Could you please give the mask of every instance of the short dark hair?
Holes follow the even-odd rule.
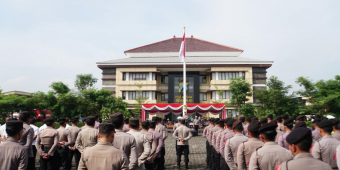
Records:
[[[113,124],[103,123],[99,125],[99,134],[104,136],[107,137],[113,133],[111,132],[115,132],[115,126]]]
[[[52,126],[54,122],[54,119],[50,118],[49,119],[45,119],[44,122],[47,126]]]
[[[129,118],[125,118],[124,121],[125,124],[129,124]]]
[[[27,111],[24,111],[20,113],[20,119],[25,122],[30,118],[31,118],[31,113]]]
[[[34,124],[38,121],[36,119],[31,119],[30,124]]]
[[[308,152],[309,152],[310,149],[312,145],[313,141],[312,137],[310,136],[311,137],[307,137],[307,138],[302,140],[302,141],[297,144],[298,148],[303,151]]]
[[[122,116],[112,117],[111,115],[111,120],[112,124],[114,124],[116,128],[119,128],[123,126],[124,117],[121,115]]]
[[[156,126],[156,122],[155,121],[151,121],[150,124],[150,128],[154,129]]]
[[[251,135],[251,136],[255,137],[259,137],[260,133],[257,131],[248,131]]]
[[[321,128],[324,132],[329,133],[331,133],[333,130],[332,126],[327,126],[322,128]]]
[[[18,130],[20,129],[7,129],[6,127],[6,132],[8,136],[14,136],[19,133],[22,129]]]
[[[270,130],[262,132],[259,134],[263,134],[266,140],[271,141],[275,141],[275,138],[277,134],[276,130]]]
[[[185,124],[185,119],[181,119],[180,122],[181,124]]]
[[[240,124],[238,125],[233,129],[238,132],[242,132],[243,130],[243,126],[244,125]]]
[[[76,123],[80,120],[76,117],[75,117],[71,119],[71,122],[75,124]]]
[[[135,124],[131,123],[133,124],[129,123],[129,126],[134,129],[138,129],[139,128],[139,124]]]
[[[95,119],[86,119],[86,122],[88,126],[93,126],[95,123]]]
[[[285,125],[288,129],[292,129],[293,128],[293,124],[289,124]]]
[[[338,124],[333,125],[336,130],[339,130],[340,129],[339,124],[340,126],[340,123],[336,123]]]
[[[142,123],[141,125],[143,129],[149,129],[150,125],[151,124],[144,124]]]

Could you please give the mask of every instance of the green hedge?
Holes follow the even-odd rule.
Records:
[[[45,123],[41,122],[36,122],[36,126],[39,127],[40,127]],[[60,127],[58,123],[56,121],[54,124],[54,128],[56,129]],[[78,122],[77,126],[80,127],[84,126],[84,123],[82,122]],[[71,125],[71,123],[68,124]]]

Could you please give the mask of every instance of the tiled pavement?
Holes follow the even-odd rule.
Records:
[[[192,137],[189,141],[189,148],[190,152],[189,157],[189,165],[190,169],[201,170],[205,169],[206,165],[206,151],[205,142],[206,140],[200,135],[196,137]],[[177,165],[176,161],[177,159],[175,148],[175,140],[172,136],[172,133],[169,133],[167,138],[165,142],[166,147],[165,166],[168,170],[172,169],[176,169]],[[36,169],[38,170],[39,164],[39,155],[37,154],[36,166],[37,168]],[[184,156],[182,156],[181,168],[184,169]],[[74,166],[71,170],[75,170]]]

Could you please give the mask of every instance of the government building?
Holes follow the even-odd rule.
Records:
[[[147,104],[176,103],[183,103],[181,87],[183,84],[183,65],[178,58],[182,37],[175,37],[168,39],[128,50],[124,52],[127,57],[108,61],[98,62],[97,65],[102,71],[102,83],[103,89],[111,91],[116,97],[120,97],[131,106],[136,103],[136,96],[140,94],[147,99]],[[240,57],[243,51],[242,49],[236,48],[199,39],[192,36],[185,39],[186,47],[187,87],[187,103],[208,103],[225,102],[231,100],[231,93],[228,91],[229,87],[230,79],[236,77],[244,77],[251,85],[254,90],[266,88],[267,70],[274,62]],[[225,107],[227,114],[238,115],[237,110],[233,107]],[[170,113],[165,116],[173,121],[177,115]],[[248,102],[254,103],[254,97],[250,97]],[[220,90],[224,91],[222,95],[217,94]]]

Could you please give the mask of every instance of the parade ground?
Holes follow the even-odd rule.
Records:
[[[190,153],[189,156],[189,167],[192,169],[202,170],[205,169],[206,165],[206,153],[205,138],[202,137],[202,133],[200,133],[199,136],[193,137],[189,140]],[[172,133],[168,133],[168,137],[165,142],[166,147],[166,151],[165,162],[166,160],[165,167],[168,169],[176,169],[176,163],[177,159],[175,145],[175,140],[172,135]],[[36,163],[36,170],[39,170],[39,165],[40,167],[39,160],[39,154],[37,154]],[[183,161],[184,161],[184,156],[182,156],[181,168],[184,169],[185,165]],[[72,170],[76,170],[74,166],[74,161],[72,165]]]

